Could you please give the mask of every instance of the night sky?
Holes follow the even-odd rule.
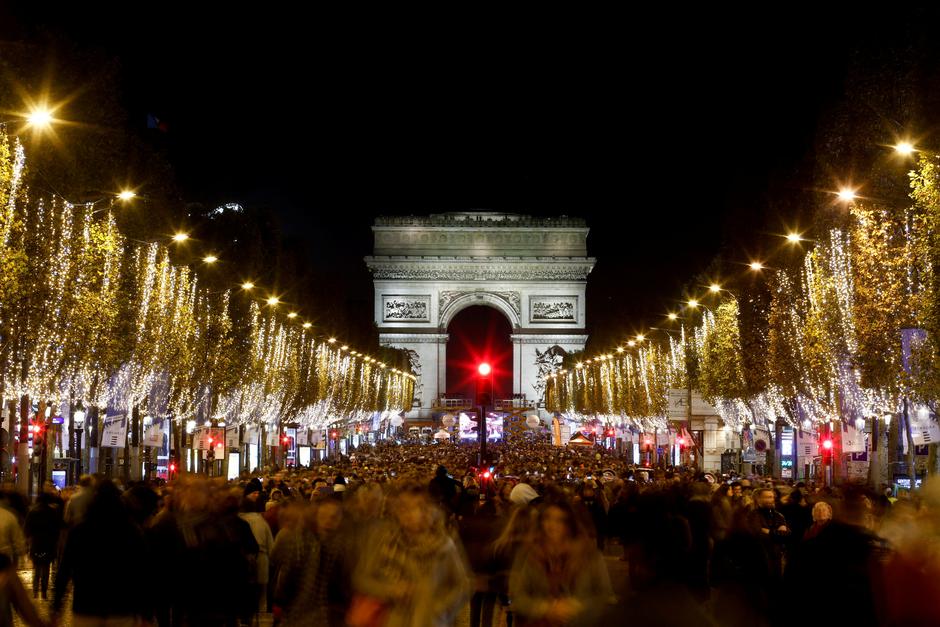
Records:
[[[345,298],[371,309],[371,282],[361,258],[371,252],[370,224],[376,215],[479,209],[585,217],[592,229],[588,250],[598,261],[588,289],[588,327],[644,327],[682,296],[682,288],[720,252],[732,257],[791,225],[793,216],[776,212],[774,198],[811,185],[807,174],[821,115],[841,102],[849,53],[903,38],[917,18],[817,7],[763,15],[723,12],[715,7],[610,14],[434,15],[294,15],[285,10],[265,14],[261,5],[244,14],[197,15],[173,5],[96,9],[87,3],[33,7],[24,3],[8,10],[21,35],[43,24],[121,58],[125,77],[124,92],[134,123],[144,124],[149,112],[167,122],[171,158],[188,201],[268,205],[276,210],[288,235],[305,241],[311,262],[347,278]]]

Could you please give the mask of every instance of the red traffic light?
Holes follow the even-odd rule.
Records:
[[[482,376],[488,376],[492,370],[491,366],[488,363],[484,362],[479,364],[478,369],[478,373]]]
[[[679,446],[683,446],[685,442],[684,443],[684,438],[680,437],[676,439],[676,441]]]
[[[489,479],[491,476],[491,475],[490,471],[487,470],[482,473],[482,477],[485,479]]]
[[[171,473],[175,473],[176,471],[176,464],[173,462],[172,461],[169,465],[169,472]]]
[[[833,445],[833,443],[831,439],[824,439],[822,443],[823,448],[828,451],[832,449]]]
[[[210,436],[207,441],[210,446],[213,444],[214,439]]]

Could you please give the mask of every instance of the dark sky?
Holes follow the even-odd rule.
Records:
[[[476,208],[544,215],[583,216],[592,228],[588,251],[599,259],[589,282],[589,326],[647,324],[681,295],[680,289],[722,249],[782,228],[791,217],[768,210],[769,198],[808,183],[800,172],[811,153],[820,115],[841,99],[848,55],[853,49],[876,47],[910,20],[840,8],[782,8],[760,15],[706,8],[687,10],[673,6],[608,14],[437,15],[429,13],[344,16],[292,13],[281,3],[266,13],[263,3],[239,15],[231,4],[206,17],[167,4],[99,9],[88,3],[34,6],[24,3],[11,11],[26,32],[42,22],[67,32],[81,44],[100,47],[123,60],[127,103],[137,123],[153,112],[168,123],[171,157],[188,198],[209,204],[226,201],[273,206],[291,236],[308,241],[311,261],[348,278],[347,298],[371,308],[371,285],[361,257],[371,252],[371,220],[379,214],[424,213]]]

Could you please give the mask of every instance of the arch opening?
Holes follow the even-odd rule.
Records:
[[[510,337],[513,325],[504,313],[492,305],[472,305],[461,310],[452,317],[447,326],[448,334],[446,368],[446,391],[449,398],[462,397],[473,403],[476,391],[477,369],[481,362],[487,362],[492,368],[493,400],[510,398],[513,392],[513,347]]]

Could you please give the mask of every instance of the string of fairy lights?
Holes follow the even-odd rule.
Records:
[[[548,375],[546,383],[546,408],[582,420],[598,420],[647,432],[668,429],[668,390],[688,388],[690,382],[716,410],[726,426],[739,430],[749,425],[769,427],[779,420],[807,429],[836,421],[890,420],[906,400],[929,404],[940,389],[935,345],[929,334],[908,355],[917,367],[905,367],[901,338],[903,329],[931,329],[931,307],[940,307],[933,275],[940,253],[933,243],[940,220],[940,175],[937,156],[918,151],[907,141],[894,146],[900,157],[918,156],[916,169],[910,173],[910,205],[897,208],[845,188],[835,193],[839,219],[814,241],[795,231],[785,235],[786,244],[779,251],[808,248],[799,266],[770,267],[765,259],[744,263],[751,278],[762,277],[764,284],[729,278],[745,287],[733,291],[713,282],[704,294],[684,300],[684,311],[668,313],[664,327],[637,334],[621,345]],[[743,316],[742,303],[749,308]]]
[[[69,401],[121,411],[137,407],[147,414],[191,422],[197,418],[236,424],[295,422],[310,428],[323,428],[344,421],[365,420],[380,412],[384,419],[411,409],[415,377],[332,337],[322,337],[298,311],[286,310],[279,296],[255,297],[263,289],[253,281],[242,282],[239,288],[217,291],[202,283],[192,267],[172,263],[170,246],[193,245],[187,233],[177,233],[167,242],[135,242],[120,233],[113,214],[114,201],[131,202],[136,194],[122,191],[105,209],[95,209],[95,203],[74,204],[60,198],[31,199],[24,179],[26,155],[18,140],[0,132],[0,399],[28,398],[56,404]],[[207,252],[201,259],[206,264],[218,263],[219,255]],[[249,298],[239,304],[236,293]]]

